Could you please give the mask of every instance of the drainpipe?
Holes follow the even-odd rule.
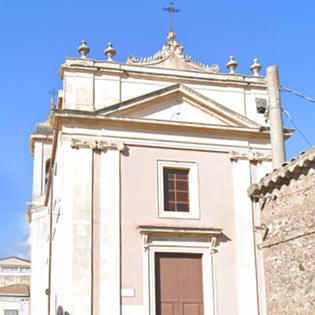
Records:
[[[281,103],[280,96],[280,88],[278,70],[277,66],[273,65],[266,68],[267,78],[267,86],[269,105],[269,112],[270,134],[272,150],[272,157],[273,169],[280,168],[286,159],[285,155],[284,138],[283,130],[282,113]]]
[[[47,291],[48,299],[48,315],[52,314],[51,313],[51,284],[52,264],[52,238],[53,218],[53,179],[54,173],[53,175],[54,169],[54,165],[52,161],[50,163],[50,176],[51,180],[50,191],[50,196],[51,200],[50,204],[49,225],[49,241],[48,270],[48,287]]]

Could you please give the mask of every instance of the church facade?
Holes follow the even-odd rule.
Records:
[[[105,52],[106,62],[86,58],[89,49],[85,42],[78,48],[82,58],[67,58],[59,70],[64,86],[59,92],[56,106],[47,122],[38,124],[31,138],[31,152],[34,156],[33,198],[28,210],[31,233],[32,280],[31,285],[31,314],[86,314],[171,315],[266,314],[262,254],[255,249],[260,236],[255,229],[259,222],[259,213],[255,214],[246,189],[271,169],[270,139],[263,112],[267,101],[266,80],[257,73],[261,67],[256,60],[252,67],[253,75],[242,75],[235,72],[237,64],[232,57],[227,65],[230,73],[220,73],[217,65],[207,66],[194,61],[176,41],[175,32],[170,32],[166,43],[154,56],[142,59],[130,57],[125,65],[112,60],[115,51],[110,43]]]

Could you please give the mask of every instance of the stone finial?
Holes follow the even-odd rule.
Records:
[[[170,31],[168,34],[167,39],[170,41],[174,41],[176,38],[176,33],[174,31]]]
[[[234,60],[234,56],[230,56],[229,61],[226,65],[226,67],[230,70],[229,74],[234,74],[235,72],[236,67],[237,69],[238,63]]]
[[[81,58],[87,58],[86,56],[89,52],[90,50],[88,46],[87,47],[86,42],[87,41],[83,40],[82,39],[81,44],[78,48],[78,52],[81,54]]]
[[[104,51],[105,56],[106,54],[107,60],[108,61],[113,61],[112,58],[116,53],[116,51],[112,46],[112,42],[111,44],[109,41],[108,46]]]
[[[255,57],[254,62],[250,67],[251,72],[252,71],[254,76],[259,76],[259,73],[258,73],[261,69],[262,68],[261,64],[258,63],[258,58],[256,58]]]

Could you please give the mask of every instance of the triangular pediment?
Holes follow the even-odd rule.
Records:
[[[174,85],[124,102],[109,107],[99,111],[98,113],[110,117],[128,118],[137,119],[171,121],[213,125],[230,126],[252,128],[260,128],[259,124],[241,115],[221,104],[181,84]]]

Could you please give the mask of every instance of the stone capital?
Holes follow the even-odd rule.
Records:
[[[123,151],[125,147],[123,142],[115,141],[107,141],[96,139],[82,139],[72,138],[71,141],[71,148],[76,149],[85,148],[89,148],[93,150],[99,150],[103,151],[110,150],[114,150]]]
[[[230,151],[230,160],[233,161],[244,160],[248,160],[252,162],[258,162],[271,161],[272,159],[271,155],[268,153],[260,152],[249,150],[247,151]]]

